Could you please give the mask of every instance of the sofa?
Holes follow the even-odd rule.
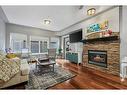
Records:
[[[18,73],[15,74],[12,78],[7,81],[1,84],[3,85],[0,85],[0,88],[4,88],[15,85],[21,83],[22,83],[29,80],[29,70],[30,72],[29,64],[28,64],[26,59],[22,59],[22,61],[21,59],[19,65],[20,63],[20,71],[19,69]],[[18,59],[16,58],[14,59],[10,59],[13,60],[14,60],[14,61]]]

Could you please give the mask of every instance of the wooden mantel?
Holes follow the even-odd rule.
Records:
[[[99,41],[112,41],[119,40],[119,37],[117,36],[110,36],[106,37],[96,38],[89,39],[85,39],[81,41],[84,43],[89,43]]]

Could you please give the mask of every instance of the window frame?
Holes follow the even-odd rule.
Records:
[[[48,41],[40,41],[39,40],[40,44],[39,42],[40,48],[40,53],[47,53],[48,51]],[[42,45],[44,45],[45,42],[47,43],[47,48],[46,46],[47,50],[46,52],[41,52],[41,46],[41,42],[44,43]]]
[[[30,52],[31,50],[31,41],[39,41],[39,53],[32,53],[31,51],[32,55],[41,54],[48,54],[48,51],[43,53],[41,52],[40,48],[40,44],[41,40],[42,42],[46,41],[47,43],[47,50],[49,47],[49,37],[45,37],[35,36],[30,36]]]
[[[37,41],[33,41],[36,42],[38,42],[38,52],[35,53],[39,53],[40,52],[39,48],[40,50],[39,45],[40,47],[39,43],[41,42]],[[32,41],[30,41],[30,48],[32,54]]]
[[[27,35],[26,34],[18,33],[10,33],[10,44],[9,44],[11,49],[13,50],[13,53],[21,53],[22,47],[23,48],[27,48]],[[14,42],[20,42],[20,46],[21,48],[20,47],[21,50],[18,50],[18,51],[14,49]],[[24,42],[25,40],[25,44]]]

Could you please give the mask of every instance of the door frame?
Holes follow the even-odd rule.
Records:
[[[66,50],[65,46],[66,44],[65,39],[68,39],[70,37],[64,37],[63,44],[63,48],[64,58],[66,58]]]

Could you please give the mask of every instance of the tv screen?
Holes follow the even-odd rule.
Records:
[[[80,42],[82,39],[82,30],[78,30],[80,31],[73,33],[69,35],[70,41],[70,43]]]

